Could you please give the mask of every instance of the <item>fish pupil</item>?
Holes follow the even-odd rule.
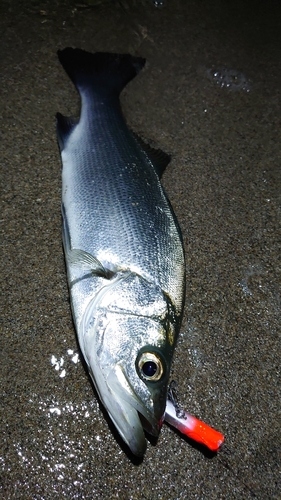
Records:
[[[157,370],[157,366],[155,362],[151,361],[148,361],[144,363],[142,367],[142,370],[145,376],[149,377],[153,377],[155,374]]]

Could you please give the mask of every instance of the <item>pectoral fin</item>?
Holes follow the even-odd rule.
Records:
[[[109,280],[115,273],[105,268],[99,260],[90,253],[80,249],[71,248],[71,243],[69,229],[64,205],[62,205],[63,227],[63,241],[65,253],[65,257],[68,265],[83,269],[83,270],[87,271],[93,275],[103,277]]]
[[[99,260],[89,253],[85,251],[78,249],[71,249],[67,251],[66,259],[68,263],[73,266],[76,266],[90,272],[94,275],[103,277],[107,279],[111,278],[114,273],[111,271],[105,268]]]

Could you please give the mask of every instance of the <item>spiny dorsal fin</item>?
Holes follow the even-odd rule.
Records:
[[[144,142],[142,138],[139,137],[136,133],[132,132],[133,135],[136,141],[141,148],[142,148],[153,165],[159,177],[160,178],[161,178],[165,170],[171,159],[171,157],[160,149],[156,149],[152,147],[148,144]]]

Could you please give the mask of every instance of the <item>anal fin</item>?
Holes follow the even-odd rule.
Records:
[[[59,145],[61,152],[65,148],[67,141],[70,135],[79,121],[77,118],[73,117],[66,117],[61,114],[62,113],[57,113],[56,116],[56,123],[57,137]]]

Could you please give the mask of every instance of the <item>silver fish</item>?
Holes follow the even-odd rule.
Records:
[[[127,55],[100,53],[91,54],[80,49],[67,48],[58,52],[59,60],[78,90],[81,98],[81,112],[79,120],[57,114],[57,132],[63,166],[62,179],[63,240],[73,317],[80,347],[99,397],[123,439],[135,455],[143,456],[147,447],[144,430],[157,437],[164,419],[169,375],[173,352],[180,326],[183,306],[185,275],[184,255],[179,227],[172,209],[160,183],[160,177],[169,161],[168,155],[144,144],[127,126],[121,111],[119,95],[123,88],[145,65],[144,59]]]

